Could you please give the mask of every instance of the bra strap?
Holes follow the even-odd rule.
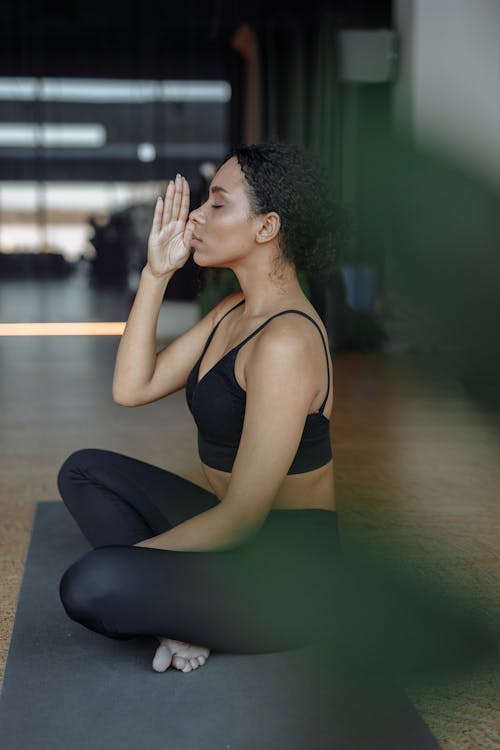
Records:
[[[245,302],[245,298],[232,308],[225,313],[216,324],[213,328],[207,340],[204,348],[200,358],[200,362],[203,357],[219,325],[224,318],[231,312]]]
[[[315,325],[319,332],[322,340],[327,364],[328,386],[325,398],[321,406],[318,411],[322,412],[328,398],[330,387],[330,372],[327,348],[325,342],[322,332],[315,320],[307,314],[299,310],[290,309],[279,312],[272,316],[262,324],[239,344],[237,348],[239,350],[242,346],[262,329],[269,322],[276,317],[291,312],[299,314],[307,318]]]
[[[244,304],[245,300],[246,299],[243,299],[232,308],[225,313],[220,319],[214,328],[214,331],[216,327],[217,328],[220,323],[228,314],[241,305]]]

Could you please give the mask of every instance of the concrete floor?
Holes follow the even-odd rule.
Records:
[[[345,536],[382,534],[411,542],[411,550],[423,552],[418,564],[425,565],[426,550],[433,549],[441,564],[433,570],[436,577],[457,576],[489,619],[497,620],[500,575],[498,487],[500,483],[499,436],[500,415],[475,402],[439,365],[435,357],[389,353],[383,354],[339,354],[334,361],[335,406],[332,433],[336,470],[336,494]],[[0,392],[1,402],[0,465],[0,596],[3,615],[0,625],[0,669],[3,674],[35,504],[39,499],[57,499],[56,474],[65,456],[82,447],[99,447],[119,451],[169,469],[207,487],[197,456],[195,427],[181,391],[164,400],[136,409],[119,408],[111,399],[111,381],[118,337],[72,337],[0,337]],[[419,710],[446,750],[499,747],[493,667],[477,675],[410,693]],[[0,282],[0,322],[34,322],[96,320],[125,320],[132,300],[117,292],[90,290],[83,274],[53,282]],[[187,328],[197,319],[195,303],[171,301],[163,306],[159,326],[159,346]]]

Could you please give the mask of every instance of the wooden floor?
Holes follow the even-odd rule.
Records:
[[[500,414],[475,401],[441,368],[434,357],[394,354],[339,354],[335,360],[335,406],[332,434],[337,477],[336,494],[344,534],[393,534],[412,540],[414,549],[430,545],[444,560],[435,576],[458,575],[490,619],[498,618],[499,558]],[[0,585],[2,616],[0,627],[0,667],[3,674],[36,501],[59,498],[55,480],[58,468],[69,453],[82,447],[100,447],[119,451],[169,469],[207,487],[197,458],[195,429],[182,391],[160,402],[136,409],[121,408],[111,402],[111,381],[117,337],[0,337],[1,450],[0,495],[1,524]],[[409,693],[446,750],[500,747],[493,668],[480,675]],[[123,320],[128,308],[120,296],[88,291],[81,278],[75,282],[0,285],[0,317],[3,322],[54,320]]]

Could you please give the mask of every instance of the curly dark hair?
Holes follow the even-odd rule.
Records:
[[[337,249],[336,214],[336,201],[327,176],[317,158],[308,151],[293,144],[278,141],[256,144],[242,144],[230,150],[217,168],[235,156],[245,176],[245,186],[252,216],[274,211],[279,215],[281,223],[278,242],[284,260],[294,265],[296,270],[308,273],[327,272],[333,268]]]

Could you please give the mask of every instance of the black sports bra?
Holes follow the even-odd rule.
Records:
[[[298,474],[318,468],[329,462],[332,457],[330,437],[330,420],[322,413],[329,395],[330,383],[330,371],[326,344],[321,330],[312,317],[299,310],[285,310],[272,316],[241,342],[229,351],[198,381],[198,375],[201,362],[217,328],[223,318],[243,303],[244,299],[226,313],[214,327],[197,362],[189,374],[186,385],[186,401],[198,428],[198,449],[200,458],[203,463],[213,468],[231,472],[238,448],[243,427],[246,402],[246,393],[236,380],[234,372],[235,360],[238,352],[244,344],[254,336],[272,319],[286,313],[297,313],[310,319],[320,332],[326,356],[328,373],[328,390],[319,411],[307,415],[301,440],[288,474]]]

